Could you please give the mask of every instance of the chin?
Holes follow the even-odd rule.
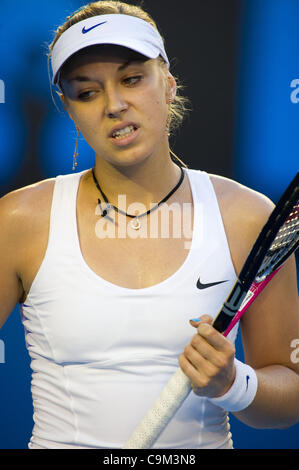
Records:
[[[141,165],[151,156],[153,152],[149,151],[135,151],[128,149],[126,151],[121,153],[117,156],[112,157],[111,155],[106,157],[102,157],[109,163],[115,167],[133,167],[137,165]],[[103,153],[99,153],[99,155],[103,156]]]

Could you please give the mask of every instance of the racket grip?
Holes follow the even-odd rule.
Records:
[[[145,416],[123,448],[126,449],[150,449],[152,446],[189,394],[191,390],[191,383],[188,377],[178,368],[160,394],[153,406]]]

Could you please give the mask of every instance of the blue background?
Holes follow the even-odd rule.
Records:
[[[231,151],[221,173],[264,193],[275,201],[298,170],[299,94],[290,84],[295,80],[299,80],[299,0],[239,0],[238,7],[242,6],[235,38],[234,98],[232,108],[234,118],[233,131],[230,137]],[[83,2],[72,0],[52,0],[19,2],[16,8],[12,1],[1,0],[0,57],[0,78],[5,84],[5,103],[0,105],[0,186],[2,194],[13,188],[71,171],[75,134],[72,122],[63,113],[56,98],[60,112],[56,109],[52,101],[48,77],[46,54],[46,45],[52,38],[51,32],[63,22],[66,16],[80,6]],[[0,402],[0,449],[27,448],[32,428],[32,407],[30,391],[30,369],[18,307],[16,307],[0,332],[0,338],[5,344],[5,362],[0,364],[1,397]],[[231,423],[235,448],[299,449],[299,424],[287,430],[258,430],[247,427],[232,417]],[[80,138],[80,156],[78,172],[93,165],[94,157],[87,144]],[[176,140],[176,148],[185,148],[186,137],[195,139],[198,124],[191,115],[187,130],[182,132]],[[199,163],[189,152],[184,160],[195,168],[211,169],[213,159],[209,155]],[[160,21],[167,38],[169,7],[175,8],[176,2],[165,2],[164,17]],[[220,2],[210,0],[214,14],[211,24],[216,21],[222,7]],[[145,5],[154,17],[159,8],[148,0]],[[221,52],[223,37],[210,38]],[[170,50],[176,50],[176,37],[170,37]],[[239,338],[237,348],[238,356],[242,358],[242,346]],[[207,63],[214,61],[207,45]],[[190,95],[195,96],[197,87],[193,85],[189,90]],[[222,79],[220,67],[217,79],[219,84]],[[227,0],[226,4],[233,8],[235,3]],[[209,135],[212,141],[216,125]],[[190,68],[194,76],[194,62]],[[34,114],[36,120],[27,119]],[[206,2],[197,1],[199,6]],[[184,79],[184,68],[181,73]]]

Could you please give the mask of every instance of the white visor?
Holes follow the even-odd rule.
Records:
[[[126,47],[139,53],[151,59],[156,59],[160,54],[169,67],[169,61],[164,46],[163,41],[158,31],[151,25],[147,22],[136,17],[123,14],[111,14],[107,15],[94,16],[81,21],[73,25],[63,33],[55,44],[51,55],[51,59],[53,75],[52,82],[54,86],[57,83],[60,70],[64,63],[74,54],[82,49],[93,45],[106,44],[111,44]]]

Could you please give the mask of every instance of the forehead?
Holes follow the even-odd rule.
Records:
[[[81,50],[69,58],[62,68],[61,75],[65,78],[80,67],[96,63],[115,63],[117,66],[129,61],[140,61],[142,64],[150,59],[130,49],[124,47],[111,45],[97,45],[95,46],[91,46]]]

